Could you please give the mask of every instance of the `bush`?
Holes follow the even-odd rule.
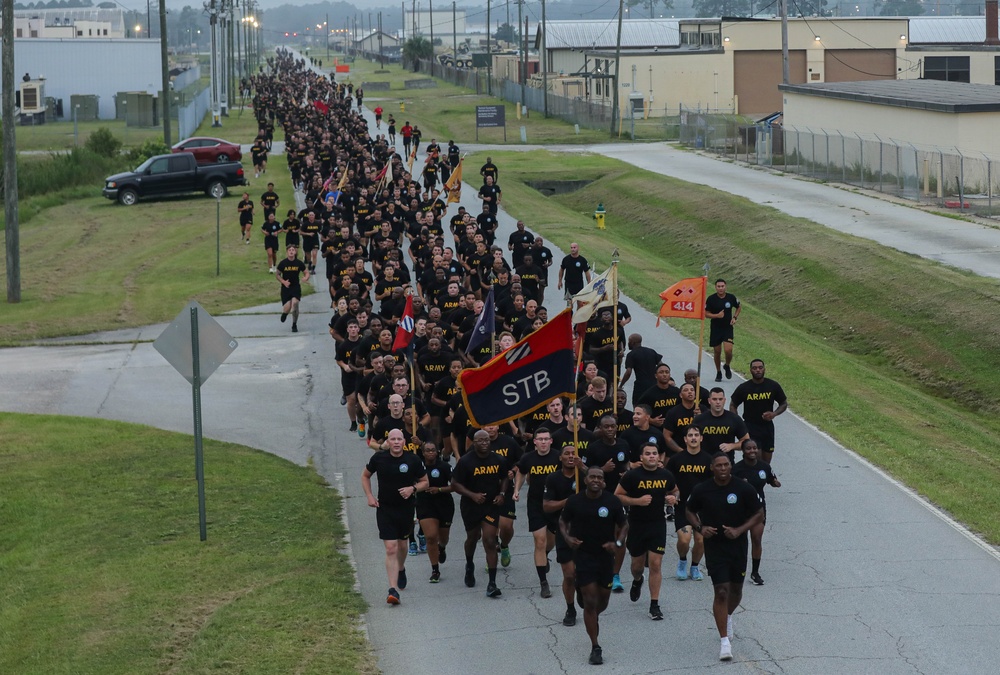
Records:
[[[107,127],[101,127],[90,135],[85,144],[85,148],[98,155],[109,158],[116,157],[121,153],[122,143]]]
[[[152,156],[170,153],[170,148],[161,140],[150,139],[144,142],[140,146],[129,148],[126,155],[129,165],[136,166]]]
[[[104,178],[127,168],[127,163],[122,156],[106,157],[84,148],[75,148],[67,153],[60,153],[42,157],[18,157],[17,164],[18,195],[20,199],[51,193],[77,186],[92,186],[97,195],[103,183]]]

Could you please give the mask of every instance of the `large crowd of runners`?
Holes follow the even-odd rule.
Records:
[[[497,213],[503,197],[499,169],[490,158],[480,167],[479,214],[451,208],[446,182],[463,158],[455,142],[425,144],[408,120],[402,127],[403,153],[394,146],[396,121],[390,116],[383,134],[380,106],[373,131],[362,113],[362,92],[313,70],[281,50],[249,82],[260,130],[252,151],[257,176],[265,172],[274,131],[282,132],[293,182],[305,199],[304,209],[289,209],[279,223],[279,201],[271,184],[260,200],[269,268],[281,284],[281,320],[297,331],[301,284],[317,273],[326,277],[332,312],[330,324],[350,427],[373,451],[361,478],[384,545],[389,604],[398,605],[407,586],[406,559],[426,553],[432,583],[441,582],[459,496],[465,586],[477,586],[476,553],[481,546],[486,561],[486,596],[498,598],[497,568],[511,565],[510,546],[519,514],[527,518],[540,597],[551,598],[552,555],[560,568],[565,627],[576,625],[579,605],[591,644],[590,664],[603,662],[598,619],[613,592],[624,592],[623,565],[631,602],[639,602],[645,586],[651,620],[665,618],[659,603],[669,521],[677,532],[676,580],[703,580],[702,561],[714,587],[713,613],[720,637],[720,659],[731,660],[732,615],[740,601],[749,561],[751,583],[764,585],[760,572],[765,515],[764,486],[781,486],[770,465],[774,448],[774,418],[788,408],[785,394],[758,359],[750,363],[751,379],[738,386],[728,404],[723,388],[701,388],[696,369],[686,370],[678,387],[663,356],[628,329],[631,317],[625,304],[598,310],[587,325],[575,402],[560,397],[512,422],[476,428],[466,412],[458,378],[463,369],[481,366],[545,324],[592,280],[591,267],[574,242],[561,260],[520,221],[506,242],[497,240]],[[741,306],[720,278],[706,304],[718,381],[731,377],[733,331]],[[490,340],[470,341],[489,297],[494,301],[495,333]],[[392,348],[412,296],[412,341],[409,352]],[[241,238],[250,239],[254,203],[246,193],[238,206]],[[623,387],[632,380],[631,399]],[[283,235],[284,258],[277,253]]]

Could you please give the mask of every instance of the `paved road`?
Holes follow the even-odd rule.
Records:
[[[727,668],[729,672],[854,673],[957,673],[986,671],[1000,656],[1000,559],[995,551],[791,413],[778,419],[776,468],[785,486],[770,492],[762,587],[748,587],[735,623],[734,664],[717,662],[718,641],[710,616],[711,588],[707,582],[665,580],[661,602],[668,620],[654,624],[645,615],[646,597],[634,606],[622,595],[614,596],[603,622],[602,640],[607,661],[603,673],[652,673]],[[360,589],[371,607],[366,623],[382,670],[387,673],[459,672],[492,669],[508,673],[592,673],[585,661],[590,648],[582,624],[569,630],[559,623],[565,607],[559,598],[539,599],[522,505],[512,566],[498,575],[504,597],[488,601],[481,585],[472,590],[464,588],[458,532],[440,585],[426,584],[429,565],[425,556],[409,559],[410,585],[397,609],[385,606],[381,543],[375,539],[374,512],[366,506],[358,478],[370,452],[349,432],[326,325],[330,313],[324,293],[306,297],[298,335],[278,321],[277,286],[274,303],[221,316],[220,321],[240,342],[240,347],[204,386],[205,436],[245,444],[304,465],[310,461],[329,482],[342,485]],[[73,415],[131,421],[190,434],[190,391],[185,381],[145,341],[155,339],[164,326],[154,326],[0,351],[0,410]],[[627,332],[640,331],[679,373],[695,360],[696,347],[631,303],[635,319]],[[501,239],[512,229],[512,220],[503,214]],[[207,480],[213,480],[211,455],[206,458]],[[753,356],[736,350],[739,364]],[[467,185],[465,206],[475,207]],[[668,543],[667,568],[675,563]],[[724,383],[730,392],[737,380]]]

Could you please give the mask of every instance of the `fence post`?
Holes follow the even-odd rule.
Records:
[[[960,212],[964,211],[964,156],[956,146],[956,150],[958,153],[960,158],[959,171],[959,183],[958,187],[959,195],[959,208]]]
[[[992,215],[992,161],[986,156],[987,164],[987,187],[988,207],[988,211],[991,217]]]
[[[842,141],[842,155],[841,159],[842,167],[842,182],[847,185],[846,172],[846,140],[842,133],[838,132]]]
[[[884,144],[880,137],[879,138],[877,134],[873,134],[879,142],[879,169],[878,188],[880,192],[883,191],[883,164]]]

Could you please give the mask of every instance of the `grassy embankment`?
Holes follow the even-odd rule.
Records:
[[[332,673],[374,672],[374,662],[358,624],[365,603],[353,589],[353,571],[345,553],[340,498],[311,470],[239,445],[205,440],[208,541],[200,542],[191,437],[122,423],[77,418],[0,414],[0,433],[5,445],[0,461],[0,597],[0,672],[21,674],[80,673],[127,674],[175,672]]]
[[[491,154],[501,170],[505,209],[565,249],[574,240],[589,259],[605,267],[614,246],[620,248],[622,289],[652,312],[662,304],[657,294],[679,278],[699,275],[706,260],[711,266],[711,278],[724,277],[745,306],[737,332],[737,364],[744,373],[750,357],[765,358],[769,374],[782,383],[796,412],[915,489],[992,542],[1000,544],[1000,526],[992,516],[1000,507],[1000,457],[995,440],[1000,434],[1000,395],[994,377],[1000,369],[1000,339],[993,321],[1000,311],[1000,283],[840,233],[715,190],[671,179],[598,156],[540,152]],[[576,192],[548,199],[526,185],[525,180],[593,179],[594,183]],[[609,226],[604,233],[595,229],[591,215],[598,202],[606,204]],[[670,354],[675,371],[692,365],[693,355]],[[697,341],[697,322],[673,321],[677,328]],[[808,448],[781,448],[782,452],[808,452]]]

